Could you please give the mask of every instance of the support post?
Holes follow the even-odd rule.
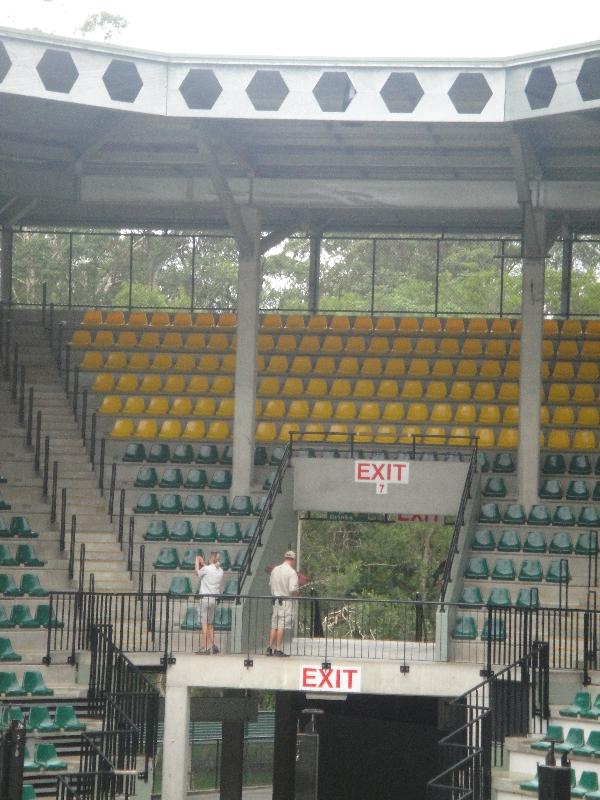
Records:
[[[273,800],[294,800],[295,790],[296,732],[297,724],[295,702],[295,692],[277,692],[276,696],[275,715],[274,750],[273,761],[273,789],[272,796]]]
[[[321,235],[311,235],[309,241],[309,265],[308,288],[308,306],[311,314],[315,314],[318,312],[319,302],[320,259],[321,259]]]
[[[163,800],[186,800],[188,787],[190,763],[189,727],[190,713],[190,695],[187,687],[171,687],[167,685],[165,701],[163,756],[163,771],[162,796]]]
[[[13,256],[13,231],[12,227],[6,225],[2,227],[0,259],[0,301],[10,304],[12,300],[12,278]]]
[[[573,251],[573,239],[570,231],[563,232],[562,251],[561,297],[560,308],[561,316],[568,317],[570,313]]]
[[[242,800],[244,741],[244,721],[223,721],[222,726],[222,737],[220,783],[220,800]]]

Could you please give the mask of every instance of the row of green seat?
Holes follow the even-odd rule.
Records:
[[[238,516],[260,515],[265,499],[264,495],[259,496],[254,502],[250,496],[244,495],[236,495],[230,503],[227,495],[218,494],[205,496],[200,494],[188,495],[183,501],[181,495],[174,493],[159,495],[152,493],[144,493],[139,496],[133,509],[134,513],[145,514],[181,514],[198,515],[203,514],[219,516],[227,515]]]
[[[186,472],[185,477],[181,469],[177,467],[171,467],[165,468],[159,478],[155,467],[140,467],[133,486],[140,488],[164,488],[175,489],[184,488],[200,490],[208,488],[223,491],[231,488],[232,475],[231,470],[223,469],[215,469],[209,479],[204,468],[191,468]]]
[[[16,585],[14,578],[11,574],[4,573],[0,573],[0,595],[12,597],[18,597],[28,595],[31,597],[46,597],[50,593],[42,587],[38,576],[26,573],[21,576],[20,585]]]
[[[452,632],[452,638],[456,640],[476,640],[478,634],[476,621],[474,617],[466,615],[458,615],[455,622]],[[493,619],[490,625],[486,619],[481,631],[481,640],[486,641],[490,640],[495,641],[504,641],[506,637],[505,630],[504,621],[500,619]]]
[[[51,696],[55,693],[46,684],[41,672],[37,671],[25,671],[20,684],[14,672],[0,671],[0,695],[4,695],[8,697],[19,697],[28,695],[35,696]]]
[[[598,791],[598,776],[596,772],[592,771],[582,771],[581,776],[577,782],[575,769],[570,769],[570,798],[586,798],[586,800],[600,800],[600,791]],[[522,790],[535,793],[539,793],[539,777],[537,774],[531,779],[526,781],[522,781],[519,785]]]
[[[161,570],[174,570],[178,569],[187,570],[195,570],[196,556],[204,554],[203,549],[198,547],[187,548],[180,559],[178,550],[173,547],[162,547],[156,559],[153,563],[153,568]],[[246,552],[246,549],[240,549],[232,562],[227,550],[220,550],[220,564],[224,571],[232,570],[237,571],[241,569]]]
[[[568,468],[564,454],[559,453],[554,454],[547,454],[544,459],[542,466],[542,473],[545,475],[561,475],[566,473],[583,476],[593,474],[600,475],[600,456],[598,456],[593,467],[590,457],[584,454],[575,454],[570,458]]]
[[[596,506],[582,506],[578,515],[573,508],[567,505],[559,505],[555,507],[553,513],[547,505],[537,504],[531,507],[528,514],[522,504],[516,503],[508,504],[505,509],[501,510],[497,503],[486,503],[481,506],[478,522],[486,524],[496,524],[505,523],[514,525],[527,524],[545,526],[552,525],[565,527],[569,526],[596,527],[600,526],[600,515]]]
[[[530,746],[532,750],[541,751],[548,751],[554,742],[554,752],[562,754],[571,752],[576,756],[600,756],[600,730],[591,731],[586,742],[583,728],[570,728],[565,738],[563,727],[560,725],[549,725],[544,739],[533,741]]]
[[[13,604],[10,610],[10,614],[8,614],[5,607],[0,604],[0,629],[20,628],[31,629],[54,627],[55,628],[62,628],[63,624],[54,614],[50,615],[50,607],[47,603],[38,605],[33,616],[29,606],[21,604]]]
[[[584,501],[591,498],[595,501],[600,502],[600,480],[594,482],[590,481],[589,482],[579,478],[569,481],[565,493],[563,483],[557,479],[553,478],[544,480],[540,488],[539,493],[540,499],[555,500],[560,500],[564,496],[567,500]]]
[[[26,745],[24,749],[24,771],[29,772],[40,771],[41,769],[49,771],[62,771],[66,770],[68,766],[67,762],[59,758],[54,743],[42,742],[35,745],[34,755],[32,760],[29,750]]]
[[[213,624],[215,631],[219,631],[223,632],[231,630],[232,622],[232,611],[230,607],[221,605],[217,605]],[[181,629],[187,631],[196,631],[201,630],[202,626],[200,621],[199,608],[192,607],[187,609],[180,625]]]
[[[172,578],[168,591],[169,594],[175,596],[186,596],[194,594],[192,587],[191,582],[189,577],[176,576]],[[238,591],[238,578],[230,578],[225,584],[221,595],[228,597],[232,597],[237,595]]]
[[[48,706],[39,705],[31,706],[27,715],[20,706],[5,706],[0,717],[0,725],[8,726],[12,721],[25,722],[27,731],[36,731],[42,733],[48,733],[62,731],[71,732],[86,731],[86,725],[78,720],[76,712],[72,705],[62,704],[56,707],[54,717],[51,717]]]
[[[7,526],[4,519],[0,517],[0,538],[11,538],[15,537],[22,538],[38,538],[38,533],[33,531],[26,517],[22,516],[13,516]]]
[[[126,448],[122,458],[123,462],[138,463],[146,461],[150,463],[166,463],[170,462],[184,464],[198,463],[208,465],[214,465],[218,463],[222,465],[232,465],[233,451],[231,445],[226,445],[221,449],[213,444],[202,444],[195,451],[191,443],[181,443],[171,447],[165,443],[154,443],[147,447],[142,443],[129,443]],[[267,450],[263,447],[257,447],[255,451],[254,463],[259,466],[267,463]]]
[[[203,520],[198,523],[195,530],[189,520],[176,520],[170,528],[166,520],[151,521],[143,537],[147,541],[157,542],[169,540],[176,542],[189,542],[193,541],[207,543],[219,542],[226,543],[250,542],[253,537],[256,527],[256,522],[251,522],[242,530],[239,522],[229,520],[224,522],[219,529],[214,521]]]
[[[573,718],[580,717],[586,719],[600,719],[600,694],[597,694],[593,704],[591,702],[591,698],[590,693],[586,691],[576,693],[572,703],[565,707],[561,708],[558,712],[560,716]]]
[[[480,557],[475,557],[470,559],[465,570],[464,577],[469,579],[482,580],[488,579],[504,581],[517,581],[517,570],[513,559],[497,559],[491,572],[486,558]],[[545,581],[552,583],[563,583],[571,580],[568,561],[561,559],[551,561],[546,569]],[[541,582],[544,578],[542,566],[539,560],[531,559],[526,559],[521,562],[518,573],[518,581]]]
[[[4,567],[11,566],[25,566],[30,568],[37,567],[44,567],[47,562],[38,558],[32,546],[28,544],[18,544],[14,557],[9,548],[0,542],[0,566]]]
[[[484,602],[481,590],[478,586],[465,586],[458,601],[461,606],[472,607],[485,605],[491,607],[509,607],[513,605],[512,599],[509,590],[505,587],[494,587],[489,593],[486,601]],[[525,589],[520,589],[515,604],[516,608],[524,609],[539,608],[539,594],[537,588],[527,588]]]
[[[580,533],[574,547],[569,533],[562,531],[556,532],[548,545],[544,532],[532,530],[527,532],[523,542],[518,529],[503,529],[497,541],[492,529],[480,529],[475,531],[471,544],[471,550],[482,551],[518,552],[522,550],[527,553],[543,553],[548,552],[559,555],[572,554],[587,556],[598,552],[598,536],[596,531],[587,531]]]

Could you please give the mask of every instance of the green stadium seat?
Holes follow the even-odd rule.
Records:
[[[504,620],[500,619],[493,619],[490,623],[487,619],[484,623],[480,638],[484,641],[505,641],[505,637],[506,639]]]
[[[481,591],[478,586],[464,586],[459,601],[459,605],[470,607],[483,605],[483,599]]]
[[[221,491],[226,491],[231,488],[231,483],[232,475],[230,470],[217,469],[213,472],[209,484],[209,488]]]
[[[42,733],[55,732],[59,730],[58,726],[54,723],[50,717],[49,711],[47,706],[32,706],[28,717],[27,728],[28,731],[38,731]]]
[[[122,458],[122,462],[133,462],[138,463],[146,460],[146,451],[143,443],[129,443],[127,446]]]
[[[4,475],[0,473],[0,484],[4,484],[8,482],[8,479]]]
[[[592,499],[597,502],[600,502],[600,481],[597,481],[595,484],[592,496]]]
[[[14,672],[10,672],[0,671],[0,695],[4,695],[8,697],[17,697],[26,695],[27,693],[19,683]]]
[[[30,568],[35,567],[45,567],[46,561],[39,559],[35,553],[32,546],[28,544],[20,544],[17,548],[16,555],[17,563]]]
[[[578,475],[590,475],[592,471],[592,465],[589,456],[584,454],[576,454],[571,457],[568,469],[569,474]]]
[[[175,446],[171,455],[171,459],[174,463],[183,464],[191,464],[194,460],[194,453],[192,445],[189,443],[180,443]]]
[[[23,784],[22,789],[21,800],[37,800],[35,788],[32,784]]]
[[[134,484],[135,488],[147,488],[145,489],[153,488],[157,485],[158,479],[156,469],[155,467],[150,467],[146,466],[140,468],[136,477]]]
[[[573,545],[570,536],[567,532],[557,532],[552,539],[549,548],[549,552],[553,554],[566,555],[573,553]]]
[[[43,742],[36,745],[34,757],[35,762],[40,765],[43,769],[51,771],[57,771],[66,770],[68,766],[67,762],[58,757],[54,743]]]
[[[14,604],[11,610],[11,618],[10,616],[11,627],[34,628],[40,627],[34,617],[32,617],[30,609],[28,605]]]
[[[533,530],[528,532],[523,547],[523,551],[530,553],[542,553],[546,552],[546,540],[543,532]]]
[[[589,733],[587,740],[584,745],[573,749],[573,754],[579,756],[585,756],[592,757],[596,755],[600,755],[600,731],[594,730]]]
[[[232,627],[232,612],[231,608],[223,605],[222,603],[216,606],[213,626],[215,631],[230,631]]]
[[[503,529],[498,544],[498,550],[502,552],[517,552],[521,550],[521,539],[518,530],[512,529]]]
[[[600,719],[600,694],[597,694],[593,704],[591,705],[589,709],[579,712],[580,716],[585,719],[593,719],[597,720]]]
[[[184,514],[195,515],[199,515],[207,512],[208,514],[205,504],[204,496],[201,494],[191,494],[186,496],[182,510]]]
[[[0,510],[10,510],[11,508],[11,504],[9,503],[0,496]]]
[[[490,593],[487,601],[487,605],[493,607],[509,607],[511,604],[511,599],[510,592],[504,587],[495,587]]]
[[[175,596],[183,596],[193,594],[190,579],[186,576],[176,576],[172,578],[168,591],[168,594]]]
[[[229,503],[226,495],[217,494],[209,496],[206,508],[206,513],[209,515],[215,515],[220,516],[229,514]]]
[[[489,472],[490,466],[488,455],[484,451],[480,450],[477,453],[477,467],[479,471],[484,472]]]
[[[24,771],[29,772],[39,771],[41,767],[31,758],[28,746],[26,745],[24,749]]]
[[[183,621],[180,623],[181,630],[192,631],[197,631],[201,629],[201,625],[199,617],[198,609],[194,607],[191,607],[186,609]]]
[[[253,514],[252,497],[245,495],[238,495],[233,498],[230,509],[230,514],[237,516],[247,516]]]
[[[13,627],[12,621],[8,615],[4,606],[0,606],[0,629],[8,629]]]
[[[585,506],[581,508],[577,521],[577,526],[588,527],[600,527],[600,516],[595,506]]]
[[[576,523],[575,515],[571,507],[564,505],[560,505],[555,508],[552,518],[552,524],[558,526],[574,526]]]
[[[240,542],[242,537],[240,525],[239,522],[227,521],[224,522],[218,535],[218,541],[221,542],[230,544]]]
[[[518,578],[519,581],[530,582],[541,582],[543,579],[542,567],[540,561],[536,560],[526,559],[521,562]]]
[[[524,524],[526,521],[526,517],[524,509],[522,505],[518,503],[512,503],[507,506],[502,517],[502,521],[509,524]]]
[[[199,555],[204,555],[203,549],[199,547],[193,547],[186,549],[180,563],[180,568],[183,570],[195,570],[196,557]]]
[[[551,561],[548,567],[545,578],[546,581],[552,583],[562,583],[569,582],[571,579],[568,561],[563,559],[559,560],[555,560]]]
[[[222,567],[225,572],[231,569],[231,563],[229,553],[227,549],[222,549],[219,551],[220,557],[220,562]]]
[[[267,495],[260,495],[256,500],[254,504],[253,513],[256,516],[260,516],[266,503],[267,499]]]
[[[563,490],[560,481],[556,479],[545,479],[538,493],[540,498],[546,500],[560,500],[563,496]]]
[[[262,487],[263,490],[268,491],[272,486],[276,476],[277,472],[276,470],[272,470],[272,471],[268,473],[263,482]]]
[[[576,479],[569,482],[566,494],[566,500],[584,501],[589,499],[589,489],[586,481],[580,479]]]
[[[590,798],[593,794],[597,794],[598,786],[598,776],[595,771],[587,770],[583,770],[575,787],[571,787],[571,798]],[[573,751],[576,755],[578,750],[585,749],[585,747],[580,748],[573,748]]]
[[[60,730],[73,732],[80,731],[85,731],[87,726],[78,720],[76,712],[73,706],[68,704],[59,704],[56,708],[54,721]]]
[[[501,516],[497,503],[486,503],[481,506],[479,518],[479,523],[498,524],[501,520]]]
[[[47,627],[58,628],[63,628],[64,626],[63,622],[58,619],[55,614],[50,615],[50,605],[46,604],[39,604],[36,608],[35,619],[39,627],[49,628]]]
[[[477,637],[477,630],[474,617],[470,616],[459,615],[456,619],[451,635],[453,639],[460,640],[475,640]]]
[[[4,518],[0,517],[0,538],[11,538],[13,535],[5,521]]]
[[[234,559],[231,565],[231,569],[234,571],[238,571],[242,568],[245,556],[246,556],[246,550],[238,550]]]
[[[17,706],[4,706],[0,719],[0,727],[9,727],[12,722],[19,722],[23,723],[25,718],[23,710]]]
[[[197,527],[194,536],[194,541],[204,542],[208,543],[215,542],[217,538],[217,531],[216,524],[211,521],[201,521]]]
[[[184,483],[184,488],[199,491],[205,489],[207,484],[207,479],[206,470],[201,468],[193,468],[188,471]]]
[[[545,458],[542,467],[542,473],[546,475],[563,475],[566,471],[566,465],[564,457],[562,454],[548,454]]]
[[[179,557],[176,549],[171,547],[162,547],[158,556],[153,565],[155,569],[164,570],[162,569],[173,570],[179,568]]]
[[[6,545],[0,543],[0,566],[4,567],[13,566],[13,567],[18,565],[18,561],[15,559],[10,550]]]
[[[183,507],[181,495],[177,493],[168,493],[170,494],[161,495],[160,498],[159,509],[160,513],[172,515],[182,513]],[[193,513],[188,510],[183,513]]]
[[[503,478],[499,477],[489,477],[487,480],[483,488],[482,493],[484,497],[505,498],[507,492],[505,483]]]
[[[199,448],[195,459],[197,463],[208,465],[216,464],[219,459],[219,454],[216,445],[210,444],[202,444]]]
[[[575,548],[575,553],[578,555],[582,555],[586,556],[594,554],[598,552],[598,531],[586,531],[579,534]]]
[[[49,595],[48,591],[42,587],[38,576],[32,574],[26,573],[22,575],[20,585],[20,594],[28,595],[32,597],[45,597]]]
[[[37,538],[38,534],[33,531],[26,517],[22,516],[13,516],[11,519],[9,531],[11,536],[15,536],[21,538]]]
[[[219,463],[223,465],[227,465],[231,466],[233,462],[233,447],[230,445],[225,445],[219,459]]]
[[[285,448],[278,446],[272,449],[269,460],[269,464],[272,466],[278,466],[281,462],[284,456],[285,452]]]
[[[489,576],[489,569],[487,561],[485,558],[476,557],[469,560],[465,573],[465,578],[480,579],[487,579]]]
[[[534,741],[530,746],[532,750],[545,751],[549,750],[551,746],[551,742],[562,742],[564,739],[564,733],[562,725],[549,724],[544,739]]]
[[[192,540],[193,536],[193,530],[191,522],[188,520],[176,520],[169,533],[169,540],[177,542],[188,542]]]
[[[526,588],[519,590],[516,602],[516,607],[522,609],[539,608],[539,593],[537,588]]]
[[[547,506],[540,504],[536,504],[531,507],[527,520],[528,524],[537,525],[544,525],[542,526],[550,525],[551,521],[551,517],[550,512]]]
[[[147,461],[151,463],[166,463],[170,461],[170,448],[168,444],[162,443],[154,443],[149,448],[147,456]]]
[[[475,531],[474,537],[471,542],[471,549],[477,551],[493,551],[496,545],[493,533],[490,529],[480,529]]]
[[[163,541],[167,539],[169,534],[168,528],[166,522],[163,520],[154,520],[149,523],[147,530],[142,537],[147,541]]]
[[[505,473],[509,474],[515,472],[516,467],[512,453],[508,452],[503,452],[501,453],[497,453],[492,464],[492,471],[498,473]]]
[[[246,543],[250,543],[252,540],[257,527],[257,521],[255,521],[247,524],[242,536],[242,542]]]
[[[158,510],[158,500],[156,494],[152,493],[144,493],[139,496],[134,508],[134,513],[149,514],[155,514]]]
[[[232,578],[227,581],[224,587],[223,591],[223,595],[231,597],[232,596],[237,596],[238,592],[238,578]]]
[[[268,461],[268,456],[266,448],[263,446],[256,446],[254,453],[254,466],[265,466]]]
[[[26,671],[23,676],[22,683],[22,687],[25,693],[34,696],[52,696],[55,692],[47,686],[40,671]]]
[[[10,639],[4,637],[0,637],[0,661],[5,662],[18,662],[22,660],[22,657],[15,652],[12,646]]]
[[[183,476],[180,468],[171,467],[165,469],[162,474],[159,484],[160,488],[178,489],[183,485]]]
[[[0,593],[6,596],[14,597],[21,596],[23,593],[20,588],[16,586],[13,576],[10,574],[0,573]]]
[[[491,576],[493,580],[514,581],[516,578],[516,572],[514,563],[512,559],[497,559],[494,565],[494,568]]]
[[[559,753],[568,752],[576,747],[582,747],[585,743],[583,728],[570,728],[563,742],[555,744],[555,752]]]
[[[591,698],[589,692],[578,692],[575,696],[573,702],[569,705],[560,709],[559,710],[559,715],[563,717],[576,717],[580,715],[585,711],[586,712],[590,710],[591,706]]]

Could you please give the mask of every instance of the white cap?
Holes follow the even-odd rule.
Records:
[[[284,558],[287,559],[296,559],[296,554],[293,550],[289,550],[285,553]]]

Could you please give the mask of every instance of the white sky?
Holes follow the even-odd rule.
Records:
[[[113,38],[114,43],[162,52],[201,55],[230,55],[418,58],[508,56],[577,44],[600,39],[600,5],[594,0],[493,0],[489,2],[461,0],[166,0],[13,0],[0,0],[0,27],[35,28],[62,36],[79,36],[77,29],[89,14],[105,11],[123,15],[129,23],[125,32]]]

